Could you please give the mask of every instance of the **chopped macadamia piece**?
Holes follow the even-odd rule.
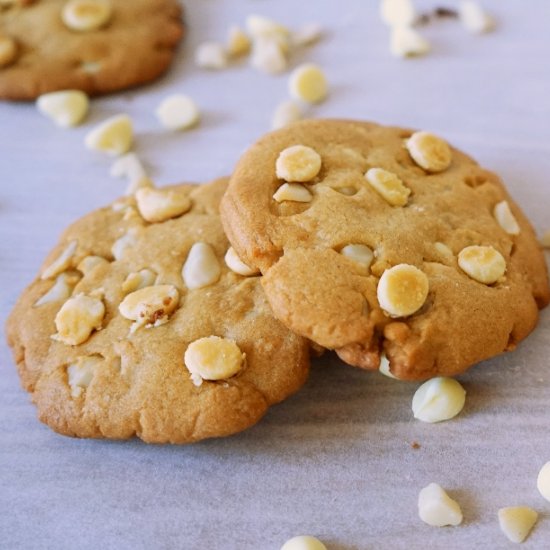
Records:
[[[313,148],[302,145],[296,145],[284,149],[279,155],[276,161],[276,174],[277,178],[290,182],[308,182],[314,179],[320,171],[322,162],[319,154]]]
[[[470,32],[474,34],[481,34],[489,32],[494,29],[495,24],[493,18],[487,13],[483,9],[477,2],[470,0],[462,0],[459,5],[459,18],[465,28]]]
[[[408,57],[415,57],[424,55],[430,51],[431,47],[429,42],[417,31],[410,27],[402,26],[396,26],[391,29],[390,44],[390,51],[394,56],[403,58]]]
[[[39,299],[35,302],[34,307],[38,307],[47,303],[67,300],[71,295],[74,285],[78,279],[70,276],[65,273],[60,273],[51,288]]]
[[[402,206],[406,205],[411,191],[408,187],[406,187],[397,175],[389,171],[379,168],[371,168],[365,175],[367,181],[387,203],[393,206]]]
[[[385,270],[380,279],[377,288],[377,295],[380,307],[392,317],[405,317],[413,314],[419,310],[423,305],[428,295],[429,287],[428,277],[419,269],[414,266],[407,264],[399,264],[389,269]]]
[[[111,249],[111,251],[115,260],[119,260],[123,259],[125,255],[127,250],[131,249],[137,242],[137,235],[138,231],[132,227],[127,233],[123,234],[120,238],[116,240]]]
[[[259,70],[268,74],[278,74],[284,72],[287,68],[288,62],[283,49],[278,41],[270,38],[262,37],[254,41],[252,55],[250,60],[251,66]]]
[[[239,57],[247,54],[250,50],[251,46],[251,42],[249,36],[239,27],[233,26],[228,30],[227,49],[227,53],[232,57]]]
[[[543,466],[539,472],[537,479],[537,487],[540,493],[546,500],[550,502],[550,461]]]
[[[400,26],[398,27],[408,27],[414,24],[418,16],[413,4],[411,0],[382,0],[380,3],[380,15],[383,22],[390,27]]]
[[[324,31],[322,26],[318,23],[312,22],[313,23],[308,23],[302,26],[297,30],[291,33],[291,44],[296,47],[300,47],[309,46],[316,43],[323,37]]]
[[[195,52],[195,63],[198,67],[211,70],[220,70],[226,68],[228,64],[227,54],[225,48],[222,44],[215,42],[204,42],[198,46]]]
[[[159,223],[186,213],[191,207],[191,201],[188,194],[174,189],[161,189],[144,187],[137,190],[135,194],[138,208],[140,213],[145,220],[152,223]]]
[[[302,111],[299,105],[295,102],[291,100],[287,100],[278,105],[273,115],[271,128],[274,130],[279,129],[299,120],[302,118]]]
[[[390,369],[390,362],[385,353],[381,353],[380,359],[379,372],[384,375],[390,378],[398,380],[398,378],[394,375],[393,374]]]
[[[94,330],[100,330],[105,312],[105,308],[101,299],[81,293],[76,296],[68,299],[63,305],[55,317],[55,324],[58,332],[51,338],[72,346],[80,344],[86,341]]]
[[[452,159],[452,152],[446,141],[428,132],[422,131],[414,133],[406,142],[406,147],[415,163],[425,170],[432,172],[440,172],[445,170],[450,166]]]
[[[77,249],[78,241],[72,239],[59,256],[46,268],[44,270],[41,275],[41,279],[45,279],[52,278],[71,267],[72,261],[73,258]]]
[[[104,360],[98,356],[80,356],[72,363],[67,366],[67,373],[68,383],[71,390],[71,396],[74,398],[79,398],[90,384],[96,371]]]
[[[62,91],[54,92],[41,95],[37,100],[36,104],[39,111],[44,115],[54,121],[54,123],[61,127],[72,127],[77,125],[85,119],[89,109],[89,101],[88,97],[84,92],[77,90]]]
[[[489,285],[495,283],[505,274],[506,268],[506,262],[501,253],[491,246],[474,246],[465,247],[458,255],[458,265],[468,276],[477,281]]]
[[[150,269],[145,268],[137,272],[130,273],[126,278],[122,285],[122,291],[125,293],[130,293],[145,287],[154,285],[157,277],[157,273]]]
[[[0,35],[0,68],[4,67],[9,65],[15,61],[17,57],[18,49],[15,40],[8,36]]]
[[[224,258],[226,265],[234,272],[243,276],[251,276],[259,274],[259,270],[255,268],[251,268],[240,259],[233,247],[229,247],[229,248]]]
[[[435,483],[431,483],[420,491],[418,499],[418,509],[420,519],[429,525],[434,527],[453,526],[459,525],[463,521],[463,516],[459,504],[448,496],[441,486]]]
[[[63,22],[69,29],[80,32],[93,31],[101,28],[108,24],[112,16],[112,6],[110,0],[70,0],[62,7],[61,17]]]
[[[429,380],[422,384],[415,392],[412,402],[412,408],[414,417],[424,422],[433,423],[448,420],[458,415],[464,408],[466,392],[459,382],[451,378],[437,377]]]
[[[144,187],[154,187],[153,183],[148,176],[138,156],[135,153],[131,152],[123,155],[116,159],[111,167],[110,174],[111,176],[119,178],[126,178],[128,182],[128,186],[125,192],[127,196],[134,195],[137,190]]]
[[[517,507],[506,507],[498,510],[498,518],[500,527],[502,531],[511,542],[520,543],[526,539],[534,526],[538,518],[538,513],[530,507],[519,506]]]
[[[341,250],[341,254],[346,257],[360,264],[368,269],[373,261],[374,257],[373,251],[368,246],[361,244],[350,244],[345,246]]]
[[[280,38],[288,39],[289,31],[287,27],[273,20],[263,16],[251,14],[246,19],[245,25],[248,32],[254,39],[265,37],[272,38]]]
[[[85,276],[92,272],[95,268],[101,265],[106,265],[110,262],[103,257],[94,255],[84,257],[77,266],[77,270],[81,272]]]
[[[191,248],[182,270],[182,275],[184,282],[189,289],[195,289],[204,287],[215,283],[219,280],[221,273],[221,267],[212,246],[206,243],[200,242],[196,242]]]
[[[453,257],[453,253],[450,247],[445,244],[441,242],[435,242],[434,245],[435,250],[441,255],[446,258],[451,258]]]
[[[200,118],[200,113],[198,108],[194,101],[188,96],[181,94],[174,94],[164,99],[156,110],[157,117],[162,125],[166,128],[172,130],[182,130],[190,128],[196,125]]]
[[[307,63],[299,66],[291,73],[289,80],[289,93],[293,98],[310,103],[318,103],[324,100],[328,94],[328,85],[326,77],[323,71],[316,65]]]
[[[292,538],[285,543],[281,548],[281,550],[327,550],[326,546],[318,539],[312,536],[305,535],[301,535]]]
[[[88,149],[104,152],[111,156],[118,156],[128,152],[133,143],[133,127],[131,119],[127,115],[121,114],[109,118],[97,126],[88,133],[85,138],[85,143]]]
[[[518,223],[509,206],[508,202],[505,200],[500,202],[495,205],[493,213],[496,220],[503,230],[507,233],[511,235],[518,235],[520,232],[520,227]]]
[[[274,194],[273,198],[275,201],[280,203],[285,201],[304,202],[311,202],[312,198],[312,195],[306,187],[300,184],[289,183],[285,183],[280,186]]]

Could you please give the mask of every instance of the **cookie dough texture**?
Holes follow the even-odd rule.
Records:
[[[45,261],[42,272],[66,250],[68,243],[77,242],[76,248],[62,274],[47,279],[37,278],[21,295],[7,322],[7,335],[23,385],[31,394],[41,420],[62,434],[81,437],[128,438],[135,435],[148,442],[182,443],[231,434],[247,428],[259,420],[270,406],[296,391],[306,379],[309,363],[307,341],[289,331],[273,317],[258,278],[238,275],[226,266],[223,259],[229,247],[219,219],[218,206],[228,180],[218,180],[210,184],[173,186],[179,193],[187,193],[192,205],[187,214],[159,223],[148,224],[139,215],[131,198],[91,213],[67,229],[56,247]],[[54,319],[67,298],[65,292],[41,305],[35,303],[50,290],[60,276],[72,282],[71,295],[101,296],[105,309],[102,325],[83,343],[73,346],[51,339],[56,330]],[[219,381],[204,380],[199,388],[194,384],[184,363],[184,355],[189,344],[210,335],[226,338],[236,343],[245,356],[244,366],[235,375]],[[152,326],[140,326],[132,332],[133,323],[122,315],[119,308],[125,297],[137,287],[124,284],[133,277],[144,285],[155,284],[177,289],[179,304]],[[208,286],[192,290],[183,283],[181,270],[192,246],[197,241],[209,243],[218,259],[221,271],[220,279]],[[127,233],[134,236],[133,245],[125,248],[120,259],[114,261],[111,249],[115,241]],[[135,277],[146,270],[157,279]]]
[[[0,34],[14,39],[17,46],[17,58],[4,68],[0,67],[0,99],[21,100],[31,100],[47,92],[68,89],[79,89],[91,95],[108,93],[145,83],[156,79],[168,69],[183,33],[181,5],[175,0],[110,0],[112,7],[112,17],[104,27],[96,30],[81,32],[69,29],[62,21],[61,12],[66,0],[40,0],[27,5],[18,3],[8,7],[0,7]]]
[[[286,326],[324,347],[334,349],[345,362],[367,369],[378,368],[382,351],[389,357],[391,372],[404,380],[456,375],[477,362],[513,348],[535,328],[539,309],[548,304],[550,297],[545,262],[531,226],[496,175],[480,167],[474,160],[452,147],[451,165],[439,173],[425,171],[412,159],[405,143],[414,131],[364,122],[329,120],[307,120],[266,135],[241,157],[221,205],[222,221],[232,245],[246,264],[261,268],[263,286],[275,314]],[[410,316],[392,318],[382,310],[377,298],[377,286],[385,270],[400,264],[411,264],[427,275],[429,286],[427,298],[421,308]],[[276,161],[281,151],[296,144],[313,148],[321,157],[321,171],[307,186],[312,195],[311,202],[274,201],[272,197],[282,182],[276,175]],[[457,258],[463,248],[474,245],[492,246],[506,259],[506,272],[495,284],[483,284],[469,277],[458,265]],[[368,182],[364,175],[375,167],[394,173],[411,192],[405,205],[390,205]],[[493,216],[494,206],[506,199],[521,229],[518,235],[509,235]],[[375,255],[370,266],[339,253],[349,245],[365,245]]]

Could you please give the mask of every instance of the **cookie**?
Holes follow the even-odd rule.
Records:
[[[497,176],[432,134],[362,122],[330,120],[302,121],[263,137],[241,157],[220,208],[227,235],[240,256],[250,265],[261,268],[263,286],[276,317],[295,332],[333,350],[346,362],[366,369],[376,369],[385,353],[392,373],[402,379],[424,379],[439,375],[456,375],[480,361],[516,347],[536,326],[539,309],[548,304],[550,296],[545,262],[531,226]]]
[[[219,180],[202,186],[186,185],[138,191],[135,199],[126,199],[91,213],[68,228],[46,260],[38,278],[22,293],[7,322],[7,335],[24,387],[32,394],[40,419],[61,434],[82,437],[128,438],[136,435],[147,442],[184,443],[236,433],[256,423],[271,405],[294,393],[305,381],[309,367],[308,344],[304,338],[294,335],[273,317],[257,276],[232,253],[227,254],[229,245],[219,220],[218,205],[228,180]]]
[[[31,100],[46,92],[68,89],[79,89],[91,95],[104,94],[152,81],[168,70],[183,33],[182,10],[178,0],[55,0],[3,0],[0,4],[0,99]]]

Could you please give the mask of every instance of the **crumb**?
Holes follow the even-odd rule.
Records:
[[[413,449],[417,450],[421,448],[421,446],[417,441],[413,441],[411,444],[412,449]]]

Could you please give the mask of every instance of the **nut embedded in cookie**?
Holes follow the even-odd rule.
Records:
[[[105,312],[105,307],[101,299],[81,293],[65,301],[55,318],[55,325],[58,332],[51,338],[65,344],[75,346],[84,342],[89,338],[93,331],[101,328]]]
[[[61,14],[62,21],[69,29],[81,32],[85,32],[97,30],[107,25],[112,17],[112,6],[110,0],[69,0],[64,4]]]

